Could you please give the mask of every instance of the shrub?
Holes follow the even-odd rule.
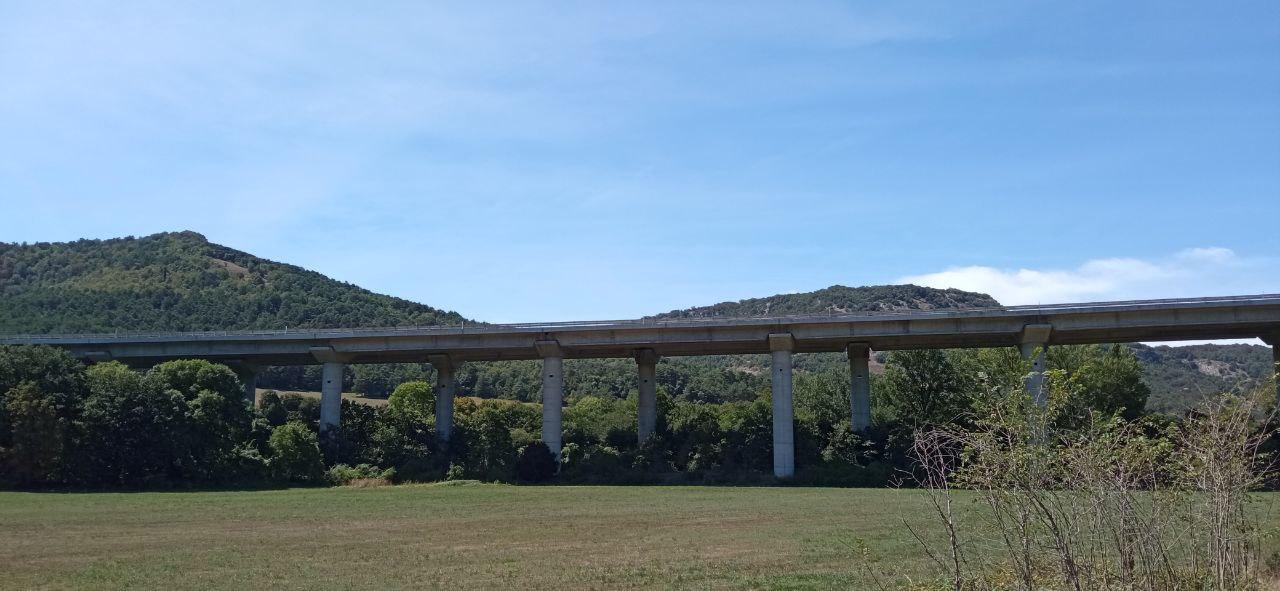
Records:
[[[317,435],[306,425],[300,422],[290,422],[274,430],[268,442],[271,454],[268,464],[272,474],[276,479],[294,482],[313,482],[321,480],[324,473],[323,463]]]
[[[454,464],[447,469],[445,476],[445,481],[457,481],[466,479],[466,475],[464,467],[460,465]]]
[[[395,477],[395,468],[383,469],[370,464],[360,464],[353,466],[345,464],[338,464],[329,469],[326,475],[328,481],[333,484],[341,486],[348,485],[361,481],[361,485],[373,484],[366,481],[382,481],[389,484]]]

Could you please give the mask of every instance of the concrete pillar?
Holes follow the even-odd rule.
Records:
[[[442,443],[446,443],[450,440],[453,423],[453,418],[455,391],[455,382],[454,377],[455,363],[449,355],[434,355],[429,357],[429,361],[438,373],[434,387],[435,401],[434,411],[437,439]]]
[[[638,442],[642,443],[655,432],[657,418],[656,393],[656,371],[657,355],[653,349],[641,349],[636,352],[636,360],[638,367]]]
[[[856,432],[864,431],[871,425],[871,413],[869,368],[870,346],[866,343],[849,343],[846,351],[850,366],[850,393],[851,427]]]
[[[773,463],[775,478],[789,478],[794,476],[794,436],[792,370],[792,352],[794,348],[794,339],[790,333],[768,335],[768,339],[772,357],[771,369],[772,379],[773,447]]]
[[[1042,406],[1046,404],[1048,392],[1044,391],[1044,373],[1046,369],[1045,356],[1048,346],[1049,337],[1052,331],[1052,326],[1047,324],[1026,325],[1023,330],[1020,348],[1022,357],[1031,361],[1031,370],[1025,381],[1026,390],[1036,404]]]
[[[562,413],[563,391],[563,354],[558,344],[554,341],[539,341],[536,345],[543,362],[542,409],[543,413],[542,432],[542,440],[558,459],[562,446]]]
[[[339,428],[341,413],[341,396],[345,364],[340,362],[325,362],[323,366],[322,379],[322,390],[320,408],[320,420],[319,429],[322,434]]]
[[[252,364],[244,363],[236,363],[231,365],[235,372],[243,387],[243,394],[246,404],[252,408],[256,408],[257,404],[257,398],[256,393],[258,376],[260,372],[260,367]]]

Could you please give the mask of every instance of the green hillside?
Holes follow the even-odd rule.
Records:
[[[926,310],[954,308],[995,307],[1001,305],[989,295],[952,289],[938,289],[909,285],[889,285],[858,287],[854,288],[837,285],[811,292],[784,294],[671,311],[652,318],[689,318],[779,316],[806,314],[834,314],[858,312]]]
[[[1139,344],[1130,345],[1144,368],[1144,377],[1152,391],[1147,408],[1159,412],[1179,412],[1212,395],[1230,391],[1247,391],[1267,381],[1272,371],[1272,352],[1268,346],[1240,344],[1227,345],[1161,346],[1151,347]]]
[[[461,315],[359,288],[292,265],[277,263],[213,243],[192,231],[131,238],[22,245],[0,243],[0,333],[99,332],[153,330],[220,330],[451,324],[463,322]],[[1205,395],[1263,382],[1269,374],[1270,353],[1267,347],[1246,345],[1159,347],[1134,346],[1152,390],[1150,409],[1177,413]],[[671,311],[653,317],[670,318],[812,314],[999,306],[988,294],[906,285],[851,287],[837,285],[811,292],[784,294]],[[766,356],[710,356],[664,360],[659,369],[658,382],[674,397],[711,402],[749,399],[769,387]],[[536,362],[465,364],[458,374],[459,389],[466,395],[537,401],[540,381]],[[634,384],[634,364],[628,360],[574,360],[568,365],[566,390],[570,398],[589,394],[626,396]],[[347,387],[374,396],[386,395],[401,380],[431,378],[431,369],[426,363],[351,367]],[[296,390],[318,389],[319,372],[317,367],[274,368],[259,382],[265,387]],[[839,354],[798,355],[797,371],[812,373],[847,371],[846,360]]]
[[[295,266],[275,262],[212,243],[195,232],[179,232],[143,237],[24,245],[0,243],[0,332],[109,332],[119,330],[220,330],[452,324],[464,321],[460,315],[394,297],[380,295]]]

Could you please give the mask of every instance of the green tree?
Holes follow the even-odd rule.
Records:
[[[1069,388],[1072,394],[1069,404],[1074,407],[1074,416],[1083,417],[1091,410],[1109,414],[1120,414],[1124,419],[1135,420],[1143,414],[1151,390],[1144,381],[1142,366],[1130,348],[1121,346],[1104,347],[1092,345],[1069,348],[1056,359],[1068,373],[1070,381]]]
[[[45,346],[0,346],[0,464],[8,478],[22,484],[51,483],[66,477],[66,463],[74,443],[72,426],[79,413],[85,392],[84,366],[64,350]]]
[[[305,424],[297,421],[287,423],[275,429],[269,439],[270,456],[268,462],[269,469],[274,477],[280,480],[295,482],[319,482],[324,476],[324,465],[317,435]]]
[[[895,351],[889,355],[884,374],[873,394],[903,423],[914,426],[947,424],[962,420],[972,408],[975,392],[978,388],[975,372],[967,371],[965,358],[955,352],[938,350]]]
[[[82,444],[79,449],[84,468],[76,475],[88,482],[138,485],[168,480],[178,480],[188,474],[190,460],[188,435],[192,427],[188,421],[186,400],[175,390],[163,390],[119,362],[95,364],[86,373],[89,394],[85,401],[81,419]]]
[[[435,395],[432,385],[424,381],[411,381],[402,383],[395,388],[390,397],[388,404],[391,409],[397,412],[410,412],[417,413],[423,416],[430,416],[434,414]]]
[[[180,395],[186,403],[188,430],[184,434],[190,454],[188,468],[196,478],[207,480],[223,480],[236,478],[228,469],[236,446],[246,438],[251,428],[252,415],[242,397],[243,389],[235,373],[226,366],[203,360],[176,360],[157,365],[148,371],[145,379],[159,390]]]
[[[556,469],[556,458],[545,443],[539,441],[527,444],[520,452],[517,462],[517,475],[520,480],[527,482],[544,482],[554,477]]]
[[[54,398],[45,394],[32,382],[25,382],[9,390],[4,399],[5,412],[9,419],[12,435],[7,446],[0,446],[0,463],[7,478],[23,485],[55,482],[60,480],[65,452],[68,445],[67,423],[60,413]]]

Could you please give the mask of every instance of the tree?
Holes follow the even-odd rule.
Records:
[[[234,478],[227,470],[230,457],[238,443],[245,439],[251,427],[252,416],[242,397],[243,388],[238,378],[228,367],[203,360],[176,360],[157,365],[147,372],[146,379],[158,390],[180,395],[186,401],[188,430],[185,434],[190,455],[188,468],[196,478],[208,480]]]
[[[78,414],[85,391],[83,366],[64,350],[45,346],[0,346],[0,463],[7,478],[21,484],[50,483],[61,480],[65,475],[68,455],[73,444],[71,427]]]
[[[278,479],[293,482],[318,482],[324,477],[324,466],[317,435],[306,424],[294,421],[277,428],[273,431],[268,444],[270,451],[268,465],[273,476]]]
[[[390,408],[397,412],[413,412],[425,417],[434,414],[435,395],[431,384],[424,381],[410,381],[402,383],[392,392],[388,403]]]
[[[796,373],[794,388],[795,414],[797,421],[813,422],[823,439],[829,437],[838,423],[850,421],[850,382],[847,374],[831,370],[820,373]]]
[[[9,390],[4,399],[4,410],[9,419],[12,435],[8,447],[0,446],[0,466],[4,467],[4,474],[19,484],[26,485],[59,481],[65,452],[68,445],[67,423],[61,416],[53,398],[40,391],[33,382],[24,382],[18,386]]]
[[[119,362],[96,364],[85,373],[89,394],[85,401],[81,419],[82,444],[79,453],[84,466],[77,476],[89,482],[137,485],[166,480],[177,480],[188,474],[191,462],[189,433],[192,429],[187,416],[188,409],[184,397],[175,390],[163,390]]]
[[[1075,416],[1082,416],[1093,410],[1109,415],[1118,413],[1127,420],[1134,420],[1143,414],[1150,391],[1143,378],[1142,366],[1130,348],[1112,345],[1106,348],[1094,345],[1073,348],[1065,356],[1070,363],[1065,369],[1069,372],[1071,396],[1070,404],[1075,407]]]
[[[977,386],[974,373],[963,369],[963,361],[954,352],[938,350],[915,350],[911,351],[897,351],[890,354],[884,375],[878,384],[877,394],[880,402],[887,406],[898,420],[912,426],[949,424],[962,419],[972,408],[973,396]]]
[[[520,480],[527,482],[543,482],[549,480],[555,475],[556,467],[556,458],[545,443],[539,441],[530,443],[521,450],[517,462],[517,475]]]

